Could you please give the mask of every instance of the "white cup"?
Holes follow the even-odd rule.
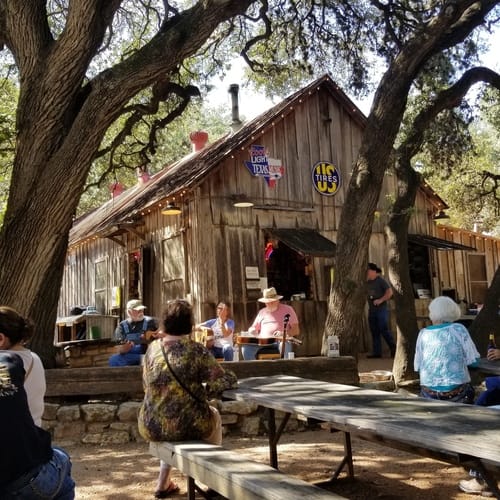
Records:
[[[295,354],[294,352],[290,352],[288,353],[287,354],[287,359],[293,359],[295,358]]]
[[[239,361],[239,350],[235,349],[237,350],[234,350],[233,355],[233,361]]]

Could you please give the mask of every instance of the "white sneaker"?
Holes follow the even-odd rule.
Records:
[[[487,484],[482,480],[478,480],[477,478],[473,478],[469,480],[461,480],[458,485],[460,490],[467,493],[474,494],[480,494],[484,497],[492,497],[493,493],[489,490]]]

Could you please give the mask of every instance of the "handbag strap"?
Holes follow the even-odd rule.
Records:
[[[33,355],[31,355],[31,362],[29,367],[25,374],[25,381],[26,381],[31,373],[32,369],[33,369],[34,361]]]
[[[168,359],[168,355],[162,343],[161,347],[164,358],[168,367],[168,368],[177,382],[194,400],[203,405],[207,404],[203,401],[192,392],[179,378],[175,372],[172,368]]]

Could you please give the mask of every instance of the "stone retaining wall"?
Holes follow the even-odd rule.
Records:
[[[137,416],[143,396],[142,385],[142,367],[111,367],[64,368],[45,370],[47,386],[43,427],[51,432],[56,443],[60,445],[78,443],[106,444],[142,440],[137,431]],[[289,375],[351,385],[359,385],[359,376],[355,359],[347,355],[336,358],[316,357],[287,360],[228,362],[223,365],[234,371],[239,379],[255,376]],[[222,418],[224,433],[235,433],[239,435],[252,436],[266,432],[266,413],[255,405],[233,401],[217,401]],[[298,429],[307,425],[296,418],[291,418],[287,424],[287,430]]]
[[[46,403],[42,426],[51,433],[55,444],[61,446],[66,446],[80,443],[101,445],[126,443],[132,441],[143,441],[138,432],[137,419],[141,401],[111,402],[90,401],[85,403]],[[255,404],[237,401],[217,401],[217,406],[221,414],[224,435],[233,434],[244,436],[254,436],[265,433],[267,427],[266,412]],[[307,427],[307,423],[299,418],[290,418],[285,430],[292,431]],[[279,411],[275,414],[279,418]]]

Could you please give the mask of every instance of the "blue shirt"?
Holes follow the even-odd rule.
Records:
[[[444,391],[450,390],[460,385],[470,381],[468,366],[474,363],[480,356],[466,328],[458,323],[445,323],[426,327],[418,333],[414,363],[414,368],[420,375],[420,384],[435,390]]]
[[[234,320],[229,318],[226,320],[225,325],[226,329],[231,331],[231,335],[224,337],[221,327],[220,322],[217,318],[212,318],[200,324],[204,327],[211,328],[214,334],[214,346],[220,348],[221,348],[225,345],[233,345],[233,336],[235,325]]]

